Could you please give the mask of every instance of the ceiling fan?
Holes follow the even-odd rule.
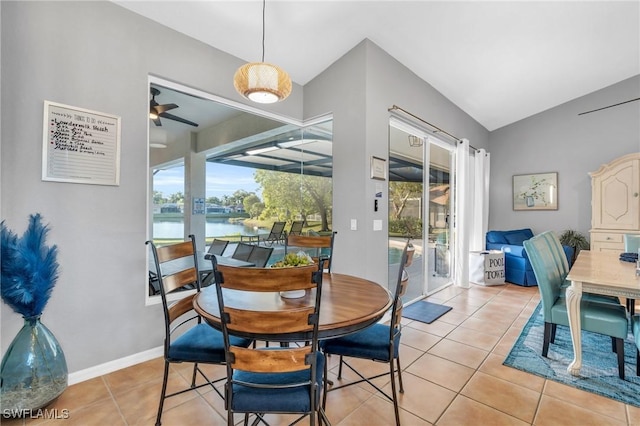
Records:
[[[154,87],[151,87],[150,90],[152,97],[151,101],[150,101],[149,118],[153,121],[156,126],[162,126],[161,122],[160,117],[176,121],[196,127],[198,127],[198,124],[180,117],[167,113],[167,111],[180,107],[174,103],[166,104],[159,104],[154,98],[161,93],[160,90]]]

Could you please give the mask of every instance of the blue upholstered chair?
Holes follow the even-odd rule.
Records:
[[[234,413],[244,414],[245,426],[248,422],[249,414],[257,416],[253,424],[264,420],[264,413],[302,414],[294,423],[309,415],[309,424],[323,423],[330,424],[320,403],[325,359],[318,347],[318,331],[322,284],[322,271],[315,265],[290,268],[245,268],[216,265],[214,272],[226,354],[227,380],[225,387],[225,406],[227,410],[227,425],[234,426]],[[251,296],[242,294],[259,292],[274,293],[302,289],[308,291],[312,296],[289,303],[283,303],[283,309],[264,311],[251,309],[237,302]],[[298,346],[247,348],[233,344],[232,333],[251,337],[259,341],[278,340],[308,341],[308,345]],[[226,290],[235,291],[229,301],[236,302],[227,304]]]
[[[167,398],[209,385],[222,397],[220,393],[214,384],[227,378],[225,377],[212,381],[199,369],[199,364],[225,364],[225,349],[222,333],[201,321],[201,317],[193,312],[192,298],[201,290],[201,276],[198,270],[196,253],[195,236],[189,235],[190,240],[176,244],[158,247],[151,241],[146,242],[151,248],[156,270],[155,275],[157,279],[163,306],[165,331],[164,348],[164,374],[159,406],[155,425],[160,425],[164,401]],[[190,362],[194,364],[191,387],[166,395],[170,363]],[[170,305],[167,299],[167,294],[186,289],[196,288],[196,293],[192,293]],[[172,268],[169,274],[163,272],[163,265],[169,262],[192,258],[192,262],[186,262],[183,268]],[[251,340],[232,337],[233,344],[243,347],[250,346]],[[196,376],[199,372],[206,382],[196,386]]]
[[[523,242],[534,236],[532,230],[528,228],[503,231],[493,230],[486,233],[486,250],[502,250],[505,254],[505,278],[508,282],[523,286],[533,286],[537,285],[537,281],[527,254],[523,246]],[[567,267],[571,267],[570,262],[573,256],[573,248],[566,246],[562,246],[564,252],[567,258]]]
[[[393,402],[396,421],[396,425],[400,426],[400,421],[395,376],[396,372],[398,376],[399,391],[403,394],[402,372],[399,357],[399,351],[401,332],[401,323],[403,303],[402,298],[408,286],[409,280],[403,273],[407,260],[407,251],[409,244],[408,240],[402,253],[389,325],[377,323],[359,332],[342,337],[323,341],[321,347],[325,355],[339,355],[340,359],[337,379],[341,380],[343,364],[360,377],[358,380],[337,386],[332,386],[330,390],[326,379],[323,405],[326,405],[326,396],[327,392],[354,385],[358,383],[366,382]],[[372,377],[366,377],[349,364],[345,357],[366,359],[389,364],[389,371]],[[390,376],[392,392],[391,396],[371,381],[386,375]]]
[[[544,331],[542,355],[546,357],[548,352],[549,344],[554,342],[557,325],[569,326],[566,302],[560,295],[566,276],[553,257],[554,250],[548,240],[546,232],[524,241],[524,246],[537,279],[543,311],[545,325]],[[625,308],[620,305],[594,302],[583,298],[580,305],[581,325],[583,330],[611,336],[613,346],[617,354],[620,379],[624,379],[624,341],[628,332],[628,323]]]

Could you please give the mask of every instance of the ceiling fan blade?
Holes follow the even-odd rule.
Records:
[[[159,117],[158,117],[154,119],[152,119],[152,120],[156,126],[162,126],[161,121]]]
[[[169,104],[156,105],[155,108],[155,109],[158,115],[159,115],[169,110],[173,109],[178,108],[178,105],[177,105],[173,103]]]
[[[198,127],[198,124],[193,122],[174,115],[167,113],[161,113],[160,116],[164,118],[170,119],[176,121],[186,124],[196,127]]]

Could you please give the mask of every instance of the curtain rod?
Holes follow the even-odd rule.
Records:
[[[393,110],[397,110],[402,112],[421,122],[437,130],[433,133],[443,133],[458,142],[463,140],[438,127],[415,115],[396,105],[394,105],[387,110],[390,112]],[[470,145],[470,149],[471,148],[477,151],[478,149]]]

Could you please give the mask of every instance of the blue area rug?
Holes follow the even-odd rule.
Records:
[[[557,326],[555,342],[550,344],[547,358],[542,356],[544,321],[540,303],[525,326],[521,334],[503,364],[539,376],[632,405],[640,407],[640,377],[636,376],[636,345],[630,332],[624,344],[625,356],[625,380],[621,380],[618,375],[617,356],[612,350],[611,337],[582,330],[582,346],[583,362],[579,377],[570,375],[566,369],[573,359],[573,351],[569,327]]]
[[[415,320],[429,324],[452,309],[452,307],[438,304],[431,303],[426,301],[418,301],[404,308],[401,315],[406,318]]]

